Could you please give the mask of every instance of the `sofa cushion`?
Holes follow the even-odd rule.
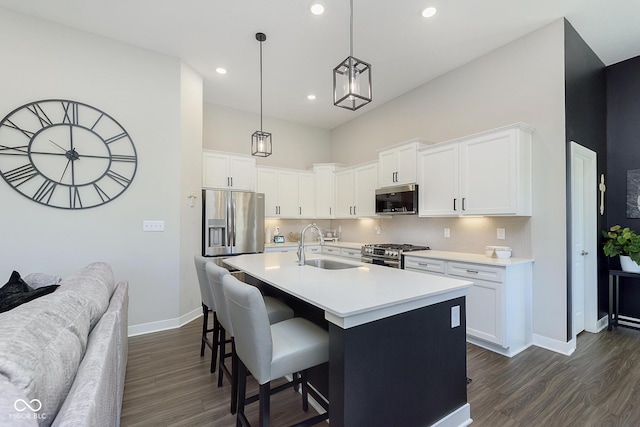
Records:
[[[58,285],[54,285],[44,286],[37,289],[32,288],[22,279],[17,271],[13,271],[8,282],[0,289],[0,313],[10,310],[22,304],[55,291]]]
[[[54,419],[73,382],[79,365],[85,352],[89,333],[106,310],[115,285],[110,267],[103,263],[94,263],[64,279],[57,291],[0,314],[0,372],[30,400],[37,399],[42,403],[42,412],[47,414],[48,423]]]
[[[47,286],[53,285],[57,285],[62,280],[60,276],[44,273],[31,273],[23,277],[24,282],[26,282],[31,288],[36,289]]]

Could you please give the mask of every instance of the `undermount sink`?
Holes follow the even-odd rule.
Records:
[[[311,259],[305,261],[305,265],[307,265],[324,269],[332,270],[336,270],[353,268],[357,268],[358,265],[349,264],[327,259]]]

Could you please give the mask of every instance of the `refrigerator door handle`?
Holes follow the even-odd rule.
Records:
[[[227,242],[227,246],[233,246],[233,236],[232,232],[233,228],[232,215],[232,209],[231,205],[232,201],[230,195],[227,195],[226,202],[226,218]]]

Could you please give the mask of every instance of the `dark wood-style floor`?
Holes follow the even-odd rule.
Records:
[[[468,375],[473,381],[468,387],[468,397],[475,426],[503,427],[516,426],[640,426],[640,331],[621,327],[616,330],[597,334],[583,333],[578,337],[578,349],[570,358],[535,346],[512,358],[506,358],[468,343]],[[229,413],[229,384],[225,379],[223,388],[217,388],[217,373],[209,374],[210,350],[206,350],[204,359],[199,356],[199,338],[201,323],[199,319],[179,329],[130,338],[128,362],[121,422],[123,426],[235,426],[235,417]],[[285,426],[304,419],[312,414],[302,412],[300,396],[287,390],[272,397],[272,426]],[[252,404],[247,411],[250,421],[257,424],[257,404]],[[255,391],[255,382],[250,382],[251,392]]]

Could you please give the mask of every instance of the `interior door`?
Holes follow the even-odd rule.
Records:
[[[571,305],[572,327],[571,331],[573,338],[583,330],[594,333],[598,332],[597,287],[597,240],[599,235],[597,227],[597,214],[598,210],[597,195],[597,156],[595,152],[572,141],[571,146],[571,276]]]

